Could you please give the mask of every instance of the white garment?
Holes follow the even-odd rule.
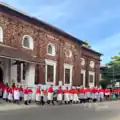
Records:
[[[44,95],[44,100],[46,103],[48,99],[47,95]]]
[[[22,97],[23,99],[24,95],[24,94],[21,90],[20,93],[20,97]]]
[[[62,101],[62,99],[63,95],[61,94],[57,94],[57,101]]]
[[[72,100],[73,100],[74,95],[70,93],[69,95],[69,99]]]
[[[99,93],[100,99],[104,99],[104,92],[101,92]]]
[[[3,99],[7,99],[8,97],[8,92],[5,90],[3,94]]]
[[[53,93],[48,92],[48,100],[53,100]]]
[[[41,99],[41,95],[40,94],[36,94],[36,100],[38,103]]]
[[[19,100],[20,98],[20,94],[19,90],[15,90],[14,93],[14,100]]]
[[[24,94],[24,101],[28,101],[28,94]]]
[[[11,93],[9,93],[8,98],[8,100],[13,101],[13,94]]]
[[[109,91],[108,93],[105,93],[105,95],[110,95]]]
[[[28,100],[32,100],[32,93],[29,93],[28,96]]]
[[[92,99],[98,99],[98,93],[92,93]]]
[[[98,95],[99,95],[97,91],[95,94],[95,99],[98,99]]]
[[[80,93],[79,96],[80,99],[84,99],[85,98],[85,94],[84,93]]]
[[[64,101],[68,102],[70,100],[69,95],[69,93],[65,93],[64,96]]]
[[[74,94],[73,102],[74,100],[74,102],[78,102],[79,101],[78,94]]]
[[[87,92],[86,95],[87,98],[91,98],[91,93],[89,92]]]

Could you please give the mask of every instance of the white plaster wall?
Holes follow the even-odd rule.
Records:
[[[14,80],[15,83],[17,83],[17,65],[12,65],[15,61],[16,60],[11,60],[11,77],[10,81],[13,80]]]
[[[10,71],[11,67],[10,59],[4,59],[4,71],[3,69],[4,75],[3,73],[4,77],[3,75],[4,81],[4,83],[10,83],[10,73],[11,69]]]
[[[34,86],[35,76],[35,64],[29,64],[27,69],[26,72],[25,84],[29,86]]]

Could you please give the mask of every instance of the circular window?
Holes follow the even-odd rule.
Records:
[[[85,65],[85,61],[84,58],[81,58],[81,65]]]
[[[70,50],[66,50],[65,53],[66,57],[72,57],[72,52]]]
[[[95,64],[93,61],[90,61],[90,67],[93,68],[94,68]]]

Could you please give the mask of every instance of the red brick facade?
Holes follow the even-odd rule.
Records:
[[[59,81],[64,79],[64,63],[70,64],[73,65],[72,78],[73,85],[81,86],[80,75],[80,73],[81,69],[85,69],[86,71],[86,87],[88,83],[88,73],[87,71],[94,71],[95,73],[95,85],[97,85],[99,84],[100,64],[100,54],[87,48],[82,47],[79,43],[81,42],[72,41],[69,37],[60,35],[59,34],[54,32],[53,29],[49,29],[49,27],[47,28],[46,26],[44,27],[39,23],[29,20],[29,18],[12,10],[11,9],[11,13],[8,8],[2,8],[4,7],[0,5],[0,26],[2,26],[4,33],[4,42],[0,44],[2,44],[9,45],[7,46],[20,47],[25,53],[26,51],[29,55],[36,56],[40,59],[48,59],[56,61],[57,65],[56,70],[56,85],[58,85]],[[22,48],[22,39],[24,35],[29,35],[33,38],[34,42],[34,49],[32,50]],[[45,66],[43,65],[39,65],[36,74],[37,79],[41,85],[45,83]],[[55,56],[51,56],[47,55],[47,47],[49,43],[51,43],[55,45],[56,50],[56,54]],[[89,67],[89,63],[91,60],[95,62],[95,66],[93,70]],[[66,57],[65,52],[67,50],[71,50],[72,54],[73,55],[69,58],[70,57]],[[81,66],[81,57],[85,59],[85,65],[83,66]],[[53,36],[53,38],[49,38],[47,35]]]

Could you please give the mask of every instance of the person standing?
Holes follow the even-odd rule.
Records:
[[[44,89],[44,98],[45,104],[48,100],[47,98],[48,92],[47,94],[47,89]]]
[[[54,106],[53,94],[54,90],[53,92],[53,85],[51,85],[48,89],[48,105],[49,103],[50,105],[51,101]]]
[[[71,87],[71,89],[69,91],[69,95],[70,103],[73,103],[74,89]]]
[[[91,88],[87,87],[89,88],[86,88],[86,93],[87,101],[88,103],[91,99],[91,95],[92,97],[91,92]]]
[[[21,85],[19,89],[20,95],[20,101],[22,101],[24,96],[23,89]]]
[[[28,87],[25,87],[24,91],[23,89],[24,95],[24,104],[27,105],[28,105]]]
[[[57,101],[60,106],[62,104],[63,92],[61,86],[60,86],[57,91]]]
[[[85,92],[84,87],[81,87],[79,93],[80,104],[81,103],[85,103],[85,98],[84,100],[85,96]]]
[[[67,86],[66,89],[64,91],[64,100],[65,104],[68,104],[70,102],[69,95],[69,91]]]
[[[101,103],[104,99],[104,89],[100,88],[99,91],[100,101]]]
[[[77,86],[74,90],[74,94],[73,98],[74,104],[78,103],[79,99],[78,96],[79,92],[77,88]]]
[[[110,89],[105,89],[105,96],[106,100],[108,100],[110,96]]]
[[[8,92],[9,88],[8,84],[6,84],[3,90],[3,100],[8,101],[8,94],[9,90]]]
[[[32,92],[33,94],[32,88],[29,88],[28,91],[28,99],[29,105],[31,103],[32,99]]]
[[[40,104],[41,98],[41,90],[39,85],[36,90],[36,104]]]
[[[43,106],[45,103],[44,98],[45,98],[44,94],[44,90],[42,88],[41,93],[41,97],[40,104]]]
[[[13,100],[14,91],[12,87],[10,87],[8,91],[9,92],[8,95],[8,101],[11,103]]]
[[[20,98],[19,86],[18,86],[14,88],[14,102],[18,104],[19,104]]]

